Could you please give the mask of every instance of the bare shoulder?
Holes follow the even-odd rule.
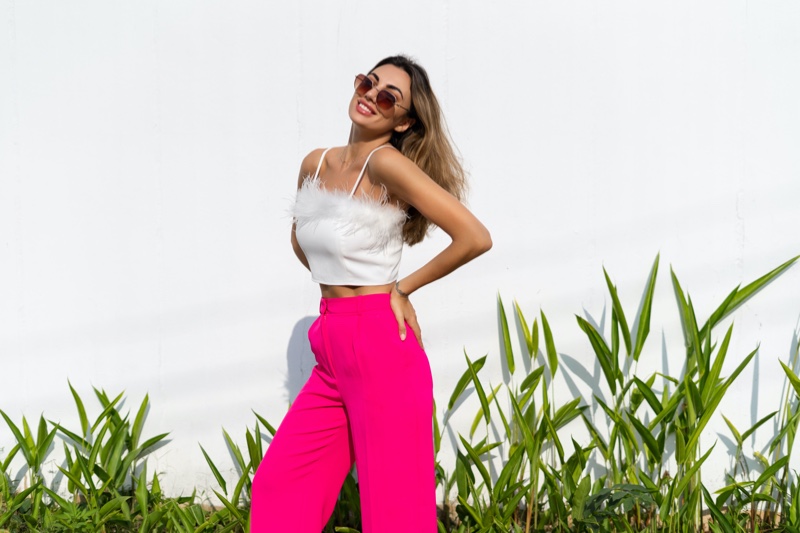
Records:
[[[318,148],[307,154],[302,161],[298,177],[298,188],[301,186],[304,179],[309,176],[313,176],[319,163],[323,153],[326,150],[322,148]]]
[[[412,161],[395,148],[388,148],[379,150],[373,154],[369,161],[368,166],[370,177],[373,181],[389,186],[396,184],[400,181],[411,180],[428,177],[413,161]]]

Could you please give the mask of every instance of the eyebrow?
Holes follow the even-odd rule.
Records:
[[[401,89],[396,86],[387,83],[386,87],[394,90],[398,92],[401,96],[401,97],[405,97]],[[376,80],[378,82],[380,82],[380,79],[378,75],[371,71],[369,75],[373,76]]]

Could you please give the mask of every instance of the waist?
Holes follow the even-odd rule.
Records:
[[[320,283],[321,294],[323,298],[347,298],[384,293],[385,294],[390,293],[394,283],[375,285],[356,286],[350,285],[331,285]]]
[[[390,309],[390,293],[374,293],[347,297],[322,297],[320,301],[320,314],[351,314],[379,310],[385,310]]]

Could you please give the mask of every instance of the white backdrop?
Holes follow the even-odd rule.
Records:
[[[16,421],[46,417],[74,428],[78,421],[67,384],[69,379],[97,416],[91,387],[126,393],[132,410],[147,392],[152,403],[145,433],[170,432],[170,443],[152,456],[171,495],[214,485],[198,442],[233,476],[221,431],[225,427],[241,444],[254,410],[277,424],[312,366],[304,331],[317,310],[318,291],[291,252],[287,211],[301,157],[313,148],[346,143],[352,78],[388,54],[409,53],[427,67],[472,180],[469,205],[493,232],[494,250],[446,279],[415,294],[441,407],[465,367],[463,350],[474,359],[488,353],[485,380],[502,381],[495,299],[517,300],[531,320],[540,308],[546,310],[562,360],[599,381],[599,369],[573,314],[601,317],[609,308],[601,267],[607,267],[630,314],[636,311],[654,255],[662,256],[649,341],[640,364],[643,377],[655,369],[681,373],[683,345],[668,272],[671,264],[705,318],[733,287],[759,276],[800,252],[800,99],[800,4],[793,2],[494,1],[377,3],[373,2],[39,1],[0,0],[0,407]],[[760,353],[719,408],[742,429],[776,408],[784,381],[777,359],[787,360],[796,343],[800,310],[800,267],[795,267],[739,311],[725,375],[760,342]],[[446,243],[438,232],[429,241],[407,251],[404,272],[414,268]],[[466,434],[476,407],[474,394],[454,417],[453,428]],[[729,459],[720,445],[704,481],[718,484]],[[727,431],[719,417],[702,442],[708,446]],[[14,444],[10,432],[0,424],[0,458]],[[761,451],[772,434],[766,426],[748,445]],[[575,391],[559,379],[557,401],[567,401]],[[54,472],[60,458],[54,453],[48,468]]]

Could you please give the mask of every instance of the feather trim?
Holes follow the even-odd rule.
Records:
[[[406,213],[397,207],[389,204],[386,196],[378,200],[370,197],[352,196],[347,191],[331,191],[322,187],[319,177],[307,176],[297,193],[291,213],[298,227],[310,224],[317,224],[324,221],[331,221],[346,235],[352,235],[363,231],[366,238],[365,247],[370,250],[383,250],[390,244],[402,240],[402,227],[407,217]]]

